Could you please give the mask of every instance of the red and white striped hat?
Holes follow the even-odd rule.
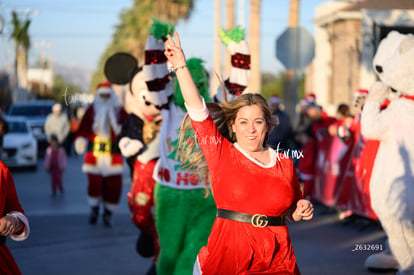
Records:
[[[233,68],[231,71],[230,77],[225,81],[225,86],[229,91],[233,95],[240,95],[245,90],[248,85],[250,70],[251,61],[250,58],[250,53],[247,42],[243,40],[238,43],[232,42],[228,45],[228,49],[231,55],[231,64]]]
[[[170,79],[167,63],[167,59],[164,53],[164,43],[163,39],[157,39],[151,33],[147,39],[145,51],[145,63],[143,67],[144,78],[148,87],[148,91],[143,91],[143,95],[145,99],[160,109],[163,108],[167,108],[167,106],[172,97],[173,92],[171,78]]]

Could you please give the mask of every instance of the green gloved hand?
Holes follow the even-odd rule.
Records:
[[[151,25],[149,29],[149,33],[153,35],[155,38],[160,39],[165,39],[167,35],[168,34],[172,35],[174,32],[174,26],[172,23],[163,21],[158,19],[153,18],[153,24]]]
[[[232,42],[238,43],[242,40],[243,40],[245,35],[244,33],[244,29],[243,29],[239,26],[237,26],[232,29],[228,31],[223,30],[225,29],[220,29],[219,32],[219,36],[223,44],[227,46]]]

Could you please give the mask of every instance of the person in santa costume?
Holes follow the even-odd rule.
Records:
[[[187,169],[186,162],[182,159],[178,145],[181,131],[181,124],[187,112],[180,86],[176,78],[174,80],[174,91],[171,97],[166,97],[168,103],[162,109],[163,120],[160,132],[160,158],[154,170],[154,176],[156,180],[155,191],[155,220],[161,249],[156,266],[158,275],[185,274],[191,274],[194,262],[201,247],[206,245],[216,214],[216,207],[211,193],[207,194],[202,181],[198,174],[191,169]],[[250,69],[250,56],[243,30],[238,28],[230,31],[221,31],[221,39],[231,53],[232,71],[213,100],[222,101],[230,100],[243,92],[247,86]],[[198,58],[189,58],[187,62],[169,68],[176,74],[180,73],[184,70],[188,70],[194,80],[198,93],[207,102],[211,101],[208,88],[208,79],[202,60]],[[187,134],[194,136],[194,131]]]
[[[129,90],[126,94],[126,106],[129,113],[120,133],[119,147],[123,156],[133,160],[132,169],[132,183],[128,198],[131,220],[140,231],[136,246],[137,253],[144,257],[153,257],[153,265],[146,274],[155,274],[155,265],[160,250],[153,212],[154,202],[153,194],[155,182],[153,178],[153,170],[159,157],[159,132],[162,120],[160,108],[162,103],[159,98],[168,98],[172,93],[172,84],[167,65],[167,60],[164,54],[164,48],[163,41],[167,34],[172,32],[174,28],[172,24],[155,19],[150,28],[145,50],[145,61],[143,67],[137,67],[138,60],[130,54],[123,53],[114,54],[108,61],[106,67],[108,76],[119,84],[129,84]],[[120,72],[124,72],[121,76]]]
[[[244,93],[225,104],[215,104],[222,111],[215,121],[203,98],[199,94],[189,69],[185,67],[177,71],[177,76],[196,137],[202,153],[196,161],[191,163],[199,174],[209,175],[209,181],[205,182],[207,190],[211,188],[217,208],[217,215],[208,240],[208,244],[199,251],[192,274],[300,274],[295,258],[285,222],[286,217],[295,221],[312,219],[313,215],[313,208],[309,201],[303,200],[299,183],[292,160],[283,157],[272,149],[264,148],[271,123],[271,113],[266,101],[260,94]],[[174,33],[174,40],[169,36],[166,55],[175,68],[180,68],[186,62],[178,34]],[[189,139],[180,139],[180,145],[186,147],[194,143],[194,136]],[[225,130],[229,136],[222,135]],[[224,125],[223,129],[217,125]]]
[[[15,241],[22,241],[28,238],[30,231],[29,222],[20,203],[17,195],[13,178],[9,168],[0,160],[0,213],[2,213],[0,219],[0,274],[5,275],[19,275],[21,273],[11,253],[6,244],[6,238],[9,237]]]
[[[120,132],[127,115],[126,111],[118,104],[118,98],[109,82],[105,82],[98,85],[93,103],[87,109],[82,119],[75,138],[75,149],[78,154],[83,154],[86,150],[82,171],[86,173],[88,177],[88,198],[91,208],[91,212],[89,220],[90,224],[96,224],[99,213],[100,204],[103,203],[104,208],[103,217],[104,226],[111,227],[111,215],[117,208],[119,204],[122,188],[123,158],[116,143],[116,139]]]

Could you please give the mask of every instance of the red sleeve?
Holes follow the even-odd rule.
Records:
[[[206,159],[208,166],[210,167],[216,163],[220,163],[220,160],[223,153],[223,145],[227,144],[227,145],[231,144],[219,131],[214,122],[210,114],[206,119],[200,122],[192,120],[192,124],[198,141],[201,149]]]
[[[82,118],[77,132],[76,133],[75,138],[82,137],[89,138],[90,135],[93,136],[92,125],[93,125],[94,111],[92,106],[90,106],[86,111]],[[91,137],[91,140],[93,140],[93,137]]]
[[[0,191],[3,202],[4,200],[4,205],[0,205],[3,209],[2,210],[2,216],[12,211],[16,211],[20,212],[24,214],[24,211],[20,204],[15,187],[14,181],[11,173],[7,166],[0,161]]]
[[[295,165],[294,167],[293,161],[291,161],[292,177],[292,182],[295,192],[295,201],[294,203],[296,206],[296,202],[299,200],[304,198],[303,195],[301,188],[299,179],[297,175]]]
[[[125,110],[124,108],[121,108],[119,116],[118,123],[122,124],[126,121],[128,114]]]

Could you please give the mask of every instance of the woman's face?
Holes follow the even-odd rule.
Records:
[[[232,125],[232,129],[236,136],[237,142],[242,148],[249,152],[255,152],[263,150],[263,143],[266,135],[268,131],[268,126],[265,120],[264,115],[261,109],[258,105],[252,105],[250,106],[245,106],[239,109],[237,113],[236,118]]]

